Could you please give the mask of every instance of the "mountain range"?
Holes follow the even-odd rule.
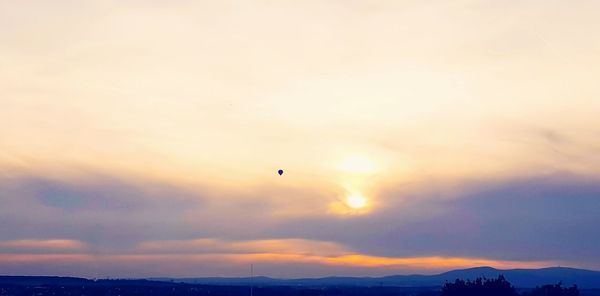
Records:
[[[71,277],[39,276],[0,276],[0,284],[31,286],[56,285],[67,286],[99,286],[116,284],[137,285],[163,285],[167,283],[176,284],[186,284],[222,286],[298,286],[315,287],[338,286],[373,287],[438,287],[447,282],[451,282],[457,279],[474,279],[478,277],[494,278],[502,275],[517,288],[531,288],[546,284],[554,284],[561,282],[567,286],[576,285],[583,289],[600,289],[600,271],[596,271],[562,267],[556,267],[537,269],[509,269],[503,270],[490,267],[477,267],[466,269],[455,270],[433,275],[395,275],[379,277],[334,277],[286,279],[280,279],[261,276],[237,278],[217,277],[187,278],[150,278],[146,279],[92,280],[83,278]]]
[[[167,281],[183,283],[214,285],[249,285],[266,286],[275,285],[298,286],[387,286],[410,287],[430,287],[441,286],[447,281],[453,281],[457,279],[474,279],[478,277],[494,278],[502,275],[515,286],[521,288],[528,288],[546,284],[555,284],[559,282],[569,286],[575,284],[584,289],[600,289],[600,271],[596,271],[563,267],[555,267],[536,269],[509,269],[503,270],[490,267],[476,267],[465,269],[455,270],[433,275],[395,275],[379,277],[329,277],[315,278],[281,279],[260,276],[256,277],[232,278],[215,277],[193,278],[155,278],[151,280]]]

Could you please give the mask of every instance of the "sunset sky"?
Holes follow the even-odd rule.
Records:
[[[0,0],[0,275],[69,275],[89,277],[212,276],[247,276],[252,263],[256,274],[277,277],[313,277],[331,275],[371,276],[404,273],[434,273],[452,269],[486,265],[501,268],[533,268],[559,265],[600,270],[600,1],[312,1],[139,1],[20,1]]]

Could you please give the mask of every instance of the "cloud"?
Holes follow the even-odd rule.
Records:
[[[547,266],[556,262],[537,262],[501,261],[476,258],[418,257],[399,258],[370,256],[357,254],[330,256],[284,253],[213,253],[209,254],[118,254],[110,255],[68,254],[0,254],[0,266],[6,274],[19,274],[20,270],[27,274],[48,271],[52,274],[94,277],[111,276],[131,277],[172,276],[247,276],[247,268],[252,264],[256,265],[258,274],[280,277],[293,277],[322,276],[334,274],[343,275],[381,275],[416,271],[431,273],[451,269],[485,265],[501,268],[533,268]]]
[[[321,216],[313,219],[299,219],[282,224],[275,234],[286,237],[298,237],[317,240],[325,239],[339,243],[357,252],[379,256],[401,257],[424,256],[475,257],[499,260],[533,261],[538,260],[561,260],[576,263],[591,263],[590,258],[600,258],[600,252],[597,247],[600,243],[600,218],[597,214],[600,210],[600,186],[596,178],[560,174],[499,181],[480,181],[463,184],[460,190],[426,190],[422,193],[415,192],[396,195],[397,191],[391,190],[384,194],[382,208],[366,216],[346,218]],[[600,261],[592,260],[595,267],[600,267]],[[410,202],[399,202],[404,199],[410,199]]]
[[[120,274],[160,272],[168,258],[184,263],[187,255],[201,256],[208,271],[236,274],[241,265],[227,262],[221,270],[210,258],[257,258],[269,262],[272,272],[293,273],[295,268],[268,260],[268,255],[318,273],[344,271],[323,263],[335,261],[367,268],[359,262],[402,262],[397,258],[472,258],[501,262],[561,260],[600,268],[598,186],[593,176],[600,176],[600,91],[596,77],[600,76],[597,36],[599,1],[551,2],[538,0],[499,4],[489,1],[301,1],[293,2],[155,1],[54,1],[3,1],[0,5],[0,119],[0,250],[5,258],[50,258],[40,271],[63,270],[58,255],[72,268],[92,263],[108,275],[111,265],[100,262],[102,256],[131,256],[131,265],[119,264]],[[369,200],[363,210],[350,210],[344,202],[349,194],[363,196]],[[355,164],[339,166],[348,156]],[[28,271],[16,262],[12,270]],[[281,177],[275,173],[280,167],[287,172]],[[547,175],[558,170],[571,173]]]
[[[482,180],[459,183],[396,188],[392,186],[380,192],[377,205],[371,212],[361,215],[336,216],[327,211],[327,200],[321,192],[292,187],[255,187],[229,192],[213,191],[201,188],[189,189],[149,180],[119,178],[92,174],[66,179],[22,175],[4,178],[0,183],[0,197],[4,205],[0,209],[0,237],[0,266],[14,274],[30,269],[66,275],[108,276],[207,275],[244,275],[246,264],[255,263],[267,274],[282,276],[302,276],[336,274],[354,275],[441,271],[446,269],[483,265],[502,267],[537,267],[557,264],[597,268],[600,263],[590,258],[598,258],[599,233],[600,189],[596,178],[565,174],[498,180]],[[295,209],[304,203],[312,210]]]
[[[38,239],[25,239],[21,240],[16,240],[0,241],[0,253],[68,253],[84,251],[88,248],[87,244],[77,240],[57,239],[42,240]]]
[[[283,254],[306,255],[329,256],[336,256],[350,254],[352,253],[340,245],[335,243],[324,241],[317,241],[298,239],[282,239],[260,240],[234,241],[227,241],[215,239],[197,239],[193,240],[157,241],[147,241],[140,244],[138,250],[142,253],[151,253],[206,254],[247,254],[266,253]]]
[[[76,240],[93,245],[99,250],[125,248],[144,238],[168,238],[182,231],[186,231],[186,222],[184,218],[187,209],[199,206],[203,203],[203,197],[196,193],[159,183],[146,182],[142,184],[111,177],[90,174],[67,180],[34,176],[17,176],[0,179],[0,198],[3,204],[0,208],[0,223],[5,226],[0,229],[0,237],[9,240],[34,243],[48,243],[52,240],[58,239],[67,241]]]

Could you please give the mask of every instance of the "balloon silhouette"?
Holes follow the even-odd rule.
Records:
[[[282,175],[284,171],[281,169],[280,170],[279,168],[278,173],[280,176]]]

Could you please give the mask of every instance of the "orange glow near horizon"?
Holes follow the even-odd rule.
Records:
[[[12,248],[35,249],[56,249],[73,250],[82,249],[87,245],[79,241],[73,240],[56,239],[50,240],[34,240],[30,239],[28,240],[0,241],[0,248]]]
[[[449,270],[482,266],[488,266],[501,269],[524,268],[538,268],[556,266],[556,262],[546,261],[525,262],[513,261],[502,261],[472,258],[421,257],[407,258],[401,258],[379,257],[355,254],[340,256],[320,256],[285,253],[222,254],[125,254],[121,255],[115,254],[103,255],[81,254],[0,254],[0,266],[7,264],[26,263],[58,262],[69,263],[85,263],[90,265],[115,263],[128,264],[143,262],[190,264],[224,262],[237,263],[242,269],[250,263],[259,264],[273,263],[279,265],[310,264],[354,268],[361,268],[374,269],[383,268],[389,272],[402,273],[402,270],[421,270],[426,273],[434,271],[441,272]]]
[[[400,273],[404,270],[441,271],[479,266],[489,266],[502,269],[517,268],[537,268],[557,265],[553,261],[508,261],[477,258],[443,257],[436,256],[424,257],[392,257],[372,256],[354,253],[335,243],[295,239],[244,241],[226,241],[211,239],[198,239],[183,241],[158,241],[142,243],[134,253],[120,253],[99,254],[81,252],[69,253],[40,253],[22,254],[7,252],[0,254],[0,266],[7,264],[58,262],[65,264],[73,264],[82,263],[92,267],[101,264],[109,264],[118,262],[122,264],[132,264],[144,262],[190,264],[190,272],[194,271],[193,265],[199,263],[213,264],[217,262],[227,262],[242,267],[248,264],[272,264],[283,265],[308,264],[324,266],[374,269],[382,269],[392,272]],[[45,246],[68,250],[82,247],[82,243],[65,240],[48,240],[42,241],[22,240],[0,242],[0,248],[24,247],[38,248]]]

